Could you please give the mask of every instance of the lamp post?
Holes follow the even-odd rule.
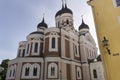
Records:
[[[102,39],[103,47],[105,47],[109,55],[111,54],[111,52],[109,48],[109,43],[108,45],[109,40],[105,39],[107,38],[105,36],[103,40]]]

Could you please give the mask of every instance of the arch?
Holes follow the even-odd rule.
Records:
[[[34,45],[34,53],[37,53],[38,51],[38,45],[37,41]]]
[[[58,75],[57,71],[58,73],[58,67],[56,63],[50,63],[48,66],[48,78],[57,78],[57,73]]]

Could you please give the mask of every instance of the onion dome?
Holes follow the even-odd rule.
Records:
[[[48,26],[45,22],[43,17],[43,19],[42,22],[38,24],[37,28],[39,28],[43,27],[48,28]]]
[[[73,15],[73,12],[68,8],[67,7],[66,3],[64,8],[64,6],[62,6],[62,9],[57,12],[55,16],[56,17],[61,15],[65,13],[68,13]]]
[[[39,31],[35,31],[35,32],[30,33],[30,35],[33,34],[44,34],[44,33]]]
[[[84,29],[89,29],[89,26],[87,24],[86,25],[82,19],[82,23],[79,27],[79,30]]]

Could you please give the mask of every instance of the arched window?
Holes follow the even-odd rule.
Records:
[[[29,67],[26,67],[25,70],[25,76],[29,76]]]
[[[25,55],[25,49],[23,49],[22,56],[23,58]]]
[[[94,78],[97,78],[97,72],[94,68],[93,72]]]
[[[27,63],[23,65],[22,72],[22,78],[28,78],[32,75],[30,75],[31,73],[31,69],[32,65],[29,63]]]
[[[29,52],[29,45],[28,43],[27,50],[27,55]]]
[[[50,63],[48,67],[48,78],[57,78],[58,74],[57,72],[58,72],[57,64],[55,63]]]
[[[38,43],[37,42],[35,43],[34,52],[37,53],[38,51]]]
[[[81,71],[80,67],[77,67],[77,79],[81,79]]]
[[[34,67],[33,70],[33,76],[37,76],[37,67]]]
[[[55,67],[51,67],[51,76],[54,76],[55,74]]]
[[[69,24],[69,20],[66,20],[66,23]]]
[[[52,41],[52,48],[55,48],[55,38],[53,36]]]

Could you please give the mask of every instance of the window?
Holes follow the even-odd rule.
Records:
[[[22,56],[23,58],[25,55],[25,49],[23,49]]]
[[[13,78],[15,75],[15,68],[13,71]]]
[[[52,48],[55,48],[55,38],[53,36],[52,41]]]
[[[58,75],[57,70],[58,72],[57,64],[55,63],[50,63],[48,67],[48,78],[57,78]]]
[[[38,43],[35,43],[34,52],[37,53],[38,51]]]
[[[77,79],[81,79],[81,71],[80,67],[77,67]]]
[[[27,55],[29,52],[29,45],[28,43],[27,50]]]
[[[29,68],[26,67],[25,72],[25,76],[29,76]]]
[[[69,24],[69,20],[66,20],[66,23]]]
[[[12,71],[11,69],[10,72],[9,77],[11,77]]]
[[[75,52],[77,55],[77,46],[75,45],[74,44],[75,48]]]
[[[117,7],[118,6],[120,6],[120,0],[116,0]]]
[[[33,70],[33,76],[37,76],[37,68],[34,67]]]
[[[55,67],[51,67],[51,76],[54,76],[55,74]]]
[[[97,72],[94,68],[93,72],[94,78],[97,78]]]

